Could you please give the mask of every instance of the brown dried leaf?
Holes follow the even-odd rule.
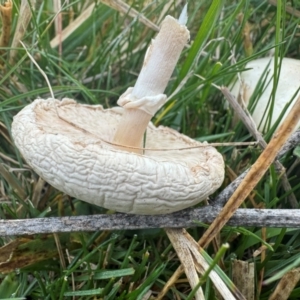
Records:
[[[189,248],[189,244],[186,241],[184,233],[182,229],[178,229],[169,228],[165,229],[168,236],[185,270],[186,275],[192,288],[196,287],[199,281],[199,280],[191,253]],[[195,299],[205,299],[203,292],[201,287],[200,286],[195,294]]]
[[[281,279],[272,295],[270,296],[269,300],[276,300],[278,299],[283,300],[288,299],[291,293],[296,285],[300,279],[300,268],[297,268],[290,271],[284,275]]]
[[[133,18],[138,18],[139,21],[148,27],[155,31],[159,31],[159,27],[147,18],[144,15],[137,11],[129,5],[124,1],[118,0],[102,0],[102,4],[103,3],[112,8],[120,12],[121,13],[127,14]]]
[[[12,12],[13,4],[11,0],[4,2],[4,5],[0,5],[0,14],[2,22],[2,33],[0,39],[0,47],[6,47],[10,44],[9,43],[11,32],[12,16]],[[2,55],[4,54],[6,50],[0,50],[0,55]]]
[[[255,250],[252,256],[254,257],[254,258],[258,256],[263,252],[267,250],[269,248],[265,245],[262,245],[262,246]],[[273,243],[269,243],[270,246],[271,244],[271,246],[275,244]]]
[[[249,263],[245,261],[238,260],[234,260],[232,264],[233,281],[237,287],[245,297],[248,300],[253,300],[255,299],[254,286],[255,280],[254,263]]]
[[[14,64],[13,63],[19,50],[13,49],[18,47],[19,45],[19,41],[23,39],[32,16],[32,9],[35,9],[36,1],[37,0],[21,0],[21,4],[20,9],[18,21],[16,27],[15,33],[11,44],[11,48],[13,48],[10,53],[10,64]]]
[[[42,238],[33,239],[27,238],[19,238],[11,242],[0,248],[0,273],[8,273],[13,271],[17,269],[23,268],[34,264],[41,261],[58,256],[56,245],[52,235]]]

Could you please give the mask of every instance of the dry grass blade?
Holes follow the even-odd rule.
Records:
[[[171,287],[175,284],[178,279],[183,272],[184,270],[183,265],[180,265],[170,278],[169,278],[167,282],[163,288],[158,295],[157,294],[156,300],[162,300]]]
[[[196,287],[199,281],[199,280],[195,267],[192,255],[191,254],[188,243],[186,243],[186,240],[184,236],[183,231],[182,229],[178,229],[166,228],[165,230],[183,266],[185,271],[185,273],[189,281],[192,288]],[[196,292],[195,294],[195,298],[200,300],[205,299],[201,286],[200,286]]]
[[[157,22],[155,23],[160,24],[163,19],[167,13],[168,13],[172,6],[175,7],[181,7],[182,3],[182,1],[181,0],[178,0],[174,1],[167,1],[165,5],[163,7],[158,18],[157,17]]]
[[[102,0],[101,2],[114,9],[122,13],[127,14],[132,17],[134,18],[138,18],[139,21],[148,27],[154,30],[155,31],[159,31],[159,26],[156,25],[139,12],[123,1],[119,0]]]
[[[234,260],[232,264],[232,271],[233,281],[238,288],[245,296],[247,300],[253,300],[255,299],[254,288],[255,276],[254,267],[254,263],[250,263],[246,261],[236,260]]]
[[[19,166],[19,162],[6,155],[1,152],[0,153],[0,157],[4,160],[8,162],[12,163],[18,166]],[[23,164],[23,167],[29,169],[30,169],[29,165],[25,164]]]
[[[15,32],[11,46],[12,49],[10,53],[10,59],[9,61],[11,65],[12,65],[18,52],[17,51],[19,50],[13,49],[18,47],[20,40],[22,40],[24,36],[32,16],[32,9],[34,9],[35,8],[36,0],[22,0],[19,15],[18,21],[17,23]]]
[[[256,126],[250,114],[247,109],[243,109],[241,105],[238,102],[230,91],[225,87],[218,87],[216,86],[223,94],[226,99],[229,103],[238,117],[243,123],[254,138],[259,142],[260,146],[264,148],[267,144],[263,138],[262,134],[258,131]]]
[[[58,35],[56,35],[50,42],[50,46],[53,48],[55,48],[65,41],[68,37],[90,17],[92,13],[95,6],[95,3],[93,3],[87,8],[72,22]]]
[[[0,39],[0,48],[3,47],[7,47],[9,44],[11,30],[12,18],[12,11],[13,5],[11,0],[4,2],[4,5],[0,5],[0,13],[2,21],[2,33]],[[5,52],[5,50],[0,50],[0,55],[3,55]]]
[[[31,60],[36,66],[41,73],[45,79],[45,81],[46,81],[50,91],[51,96],[54,100],[54,94],[49,80],[46,74],[40,67],[36,61],[28,51],[26,47],[22,41],[20,41],[21,44],[25,50],[27,54]]]
[[[32,202],[35,208],[39,206],[39,202],[41,198],[41,196],[45,183],[45,182],[40,176],[37,182],[34,187],[32,197]]]
[[[3,136],[3,137],[10,145],[14,145],[13,144],[10,137],[9,132],[5,124],[1,122],[0,123],[0,135]]]
[[[87,7],[84,11],[59,34],[54,37],[50,42],[51,48],[55,48],[65,41],[68,37],[88,19],[92,14],[95,7],[95,2]],[[156,31],[159,31],[159,27],[149,20],[144,16],[134,9],[127,4],[121,1],[104,1],[100,1],[110,7],[123,13],[128,13],[129,16],[134,17],[138,17],[141,22],[150,28]]]
[[[168,236],[172,243],[180,259],[184,268],[186,274],[191,284],[191,276],[190,271],[196,269],[202,275],[209,269],[209,265],[204,258],[201,253],[201,249],[194,239],[187,233],[185,229],[166,229]],[[210,271],[209,276],[215,286],[224,299],[229,300],[241,299],[245,299],[241,293],[236,289],[234,296],[219,276],[214,270]],[[193,287],[197,285],[199,281],[196,281]],[[189,257],[191,257],[191,261],[190,261]]]
[[[197,269],[198,272],[203,275],[210,267],[209,265],[201,253],[203,249],[199,246],[195,240],[190,236],[186,230],[184,230],[184,236],[186,240],[186,242],[189,246],[191,251],[194,258],[195,265]],[[235,299],[242,300],[246,300],[245,298],[238,289],[234,286],[232,286],[233,291],[232,293],[219,276],[214,270],[210,270],[209,276],[214,285],[223,298],[227,300]]]
[[[62,247],[60,241],[60,240],[57,233],[55,233],[53,234],[55,242],[58,252],[61,265],[63,269],[66,269],[66,264],[65,259],[63,253]]]
[[[198,243],[205,248],[212,240],[216,236],[249,194],[254,188],[265,173],[277,155],[279,151],[291,134],[296,126],[300,118],[300,97],[299,97],[286,119],[272,138],[270,142],[254,164],[253,165],[237,189],[226,204],[219,215],[209,227]]]
[[[0,175],[7,181],[9,185],[13,190],[20,198],[24,200],[26,198],[26,194],[22,187],[19,184],[12,175],[4,166],[4,165],[0,163]]]
[[[274,300],[278,299],[283,300],[289,299],[289,297],[291,293],[300,279],[300,268],[297,268],[290,271],[284,275],[281,279],[272,295],[270,296],[269,300]]]
[[[62,7],[61,0],[54,0],[53,3],[53,7],[56,17],[54,21],[55,32],[57,36],[61,34],[62,26],[62,16],[61,11]]]
[[[62,40],[61,42],[62,24],[63,20],[62,19],[62,12],[61,14],[62,7],[61,0],[54,0],[53,3],[53,7],[56,14],[55,14],[56,16],[54,22],[56,37],[57,35],[60,40],[59,41],[59,55],[61,58],[62,54]]]

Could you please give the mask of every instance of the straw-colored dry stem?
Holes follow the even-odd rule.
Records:
[[[12,18],[12,9],[13,5],[11,1],[9,0],[4,3],[4,5],[0,5],[0,13],[2,21],[2,33],[0,39],[0,47],[7,47],[9,44],[11,30]],[[0,55],[3,55],[5,52],[5,50],[0,50]]]
[[[187,243],[182,229],[180,229],[166,228],[165,230],[180,260],[184,267],[185,273],[188,279],[190,284],[193,289],[196,288],[196,287],[199,282],[199,278],[196,271],[192,255],[189,248],[189,244]],[[205,299],[203,292],[201,287],[199,287],[195,294],[195,298],[196,300],[200,300]]]
[[[31,18],[32,14],[32,9],[34,9],[35,8],[36,0],[22,0],[21,3],[19,16],[13,40],[11,46],[12,49],[10,53],[10,64],[14,64],[13,63],[18,52],[19,51],[13,48],[18,48],[20,40],[22,40],[24,36]]]
[[[56,17],[54,21],[54,24],[56,36],[58,36],[59,42],[59,52],[59,57],[62,57],[62,24],[63,20],[61,11],[62,9],[62,7],[61,0],[57,0],[53,1],[53,7]]]
[[[135,10],[132,6],[128,4],[123,1],[117,0],[119,1],[113,0],[102,0],[101,2],[112,8],[112,9],[121,13],[121,14],[125,14],[133,18],[136,18],[137,20],[145,25],[155,31],[159,31],[159,27],[148,19],[139,11]]]
[[[75,31],[91,16],[93,12],[95,7],[95,3],[92,3],[74,20],[66,27],[65,27],[61,33],[56,35],[50,42],[50,46],[53,48],[58,47],[59,44],[62,43]]]
[[[288,299],[295,288],[300,279],[300,268],[296,268],[291,270],[284,275],[279,282],[276,287],[274,291],[268,300],[278,300],[276,299],[284,300]]]
[[[201,253],[203,249],[201,249],[197,243],[189,234],[185,229],[166,228],[166,232],[170,240],[180,259],[184,266],[185,272],[191,284],[193,289],[199,282],[198,276],[192,273],[196,271],[202,275],[209,269],[209,265]],[[228,300],[241,299],[245,299],[236,287],[232,286],[231,285],[232,293],[229,289],[219,276],[214,270],[210,270],[209,276],[213,283],[216,288],[224,299]],[[192,257],[192,262],[186,262],[191,259],[189,258]],[[200,297],[200,292],[198,297]]]
[[[224,207],[219,215],[209,227],[198,243],[205,248],[220,231],[249,194],[254,188],[273,162],[281,148],[287,140],[294,130],[298,123],[300,118],[300,97],[299,97],[284,122],[279,128],[265,149],[251,168],[245,177]]]

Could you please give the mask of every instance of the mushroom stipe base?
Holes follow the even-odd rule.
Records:
[[[79,104],[71,99],[65,99],[61,101],[53,99],[37,99],[31,104],[27,106],[15,116],[12,126],[12,132],[16,145],[27,162],[40,176],[53,186],[71,196],[93,204],[120,212],[146,215],[165,214],[181,210],[194,205],[205,199],[217,189],[222,184],[224,177],[224,164],[222,156],[211,146],[189,149],[182,151],[173,149],[193,147],[202,144],[169,128],[163,127],[155,127],[151,122],[147,128],[147,138],[145,148],[151,149],[164,148],[170,151],[156,151],[146,150],[141,154],[124,151],[103,141],[112,142],[117,127],[122,116],[123,108],[104,109],[99,105],[94,106]]]

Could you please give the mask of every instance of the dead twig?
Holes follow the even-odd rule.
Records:
[[[122,214],[118,213],[111,215],[91,215],[87,216],[55,217],[27,219],[0,220],[0,236],[5,236],[28,235],[49,233],[80,232],[90,232],[102,230],[121,230],[125,228],[128,230],[132,230],[150,228],[168,228],[200,227],[199,223],[211,224],[221,211],[222,207],[206,206],[205,207],[193,209],[187,209],[176,213],[165,215],[155,215],[151,216]],[[227,223],[231,226],[253,227],[251,226],[262,227],[275,227],[280,228],[284,227],[291,228],[300,228],[300,210],[290,209],[238,209]]]

